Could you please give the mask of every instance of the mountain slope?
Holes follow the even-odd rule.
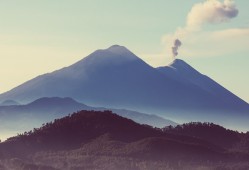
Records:
[[[233,94],[229,91],[213,80],[207,76],[202,74],[196,70],[188,64],[182,60],[178,59],[175,59],[170,65],[162,67],[161,67],[156,68],[162,73],[167,76],[172,78],[182,83],[191,84],[192,84],[201,88],[211,93],[221,100],[223,100],[229,103],[230,103],[238,104],[238,108],[242,106],[238,103],[244,103],[244,105],[247,105],[247,103],[243,101],[238,97]]]
[[[245,121],[249,116],[249,105],[211,80],[202,76],[185,63],[176,61],[171,67],[177,67],[172,69],[167,69],[163,72],[150,66],[124,47],[116,45],[104,50],[97,50],[82,60],[68,67],[55,71],[51,73],[39,76],[7,92],[0,95],[0,101],[11,99],[21,102],[29,102],[42,97],[51,97],[55,96],[62,97],[71,97],[81,102],[94,106],[100,106],[112,108],[123,108],[148,113],[152,113],[162,115],[173,120],[184,122],[195,121],[208,121],[218,123],[234,129],[247,130],[249,124]]]
[[[108,109],[104,108],[106,109],[100,109],[103,110],[110,110],[115,113],[123,117],[128,118],[138,123],[142,124],[146,124],[151,126],[160,128],[171,125],[176,127],[177,123],[167,119],[161,117],[153,114],[146,114],[134,111],[132,111],[124,109]],[[99,109],[95,109],[93,110],[97,110]]]
[[[100,110],[98,111],[110,110],[124,117],[129,118],[137,122],[142,124],[146,124],[157,127],[162,127],[170,125],[177,125],[175,122],[153,115],[146,114],[128,110],[120,109],[111,109],[96,107],[91,107],[75,101],[71,98],[64,98],[54,97],[50,98],[46,97],[47,98],[41,98],[34,101],[26,105],[10,106],[0,106],[0,135],[2,140],[21,132],[38,127],[44,123],[67,115],[70,113],[81,110]]]

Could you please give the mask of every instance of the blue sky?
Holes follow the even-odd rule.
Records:
[[[40,74],[46,73],[69,65],[81,59],[90,53],[97,49],[106,48],[114,44],[124,45],[144,60],[149,64],[155,67],[168,64],[171,60],[171,55],[169,49],[171,42],[165,37],[176,35],[177,30],[181,29],[186,30],[187,26],[187,16],[196,4],[205,3],[207,0],[190,0],[186,1],[178,0],[158,0],[154,1],[128,0],[124,1],[116,0],[107,0],[103,1],[99,0],[48,0],[38,1],[28,0],[22,1],[15,0],[11,1],[0,1],[0,92],[6,91]],[[235,0],[234,2],[239,13],[234,17],[223,22],[216,23],[204,23],[198,31],[189,32],[182,37],[182,45],[179,50],[179,54],[177,57],[186,61],[202,73],[207,75],[249,103],[249,66],[249,10],[248,12],[249,1],[241,0]],[[203,14],[211,15],[211,13],[207,12]],[[223,4],[223,0],[219,1]]]

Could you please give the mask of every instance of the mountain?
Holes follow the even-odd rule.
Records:
[[[119,169],[123,170],[128,169],[171,169],[175,170],[180,169],[215,169],[220,169],[226,165],[240,170],[242,164],[245,170],[248,166],[248,153],[242,153],[234,151],[227,152],[228,150],[196,137],[180,134],[169,133],[157,128],[138,124],[131,120],[119,116],[109,111],[80,111],[45,124],[41,127],[11,138],[4,142],[0,143],[0,161],[0,168],[5,169],[60,169],[64,170],[73,169],[111,169],[109,170]]]
[[[19,105],[19,103],[13,100],[7,100],[3,101],[0,105],[1,106],[8,106],[15,105]]]
[[[0,101],[8,99],[12,99],[22,103],[27,103],[42,97],[70,97],[88,105],[112,108],[123,108],[140,112],[157,114],[178,122],[201,121],[206,121],[213,122],[235,129],[244,130],[248,130],[249,126],[247,121],[249,117],[249,105],[207,77],[200,74],[187,64],[181,60],[177,60],[169,66],[164,68],[158,69],[151,67],[126,48],[122,46],[115,45],[103,50],[98,50],[74,64],[56,71],[36,77],[7,92],[0,95]]]
[[[70,113],[81,110],[99,110],[97,111],[111,110],[115,113],[119,114],[119,115],[124,117],[129,118],[137,122],[142,124],[146,124],[157,127],[162,127],[172,125],[174,126],[177,125],[175,122],[165,119],[155,115],[151,115],[137,112],[129,110],[119,109],[115,109],[95,107],[91,107],[83,104],[76,101],[71,98],[67,98],[51,97],[52,98],[44,97],[46,98],[41,98],[34,101],[30,103],[25,105],[9,106],[0,106],[0,134],[2,139],[5,139],[9,137],[30,129],[41,126],[44,123],[67,115]]]

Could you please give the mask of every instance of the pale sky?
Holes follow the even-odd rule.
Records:
[[[125,46],[148,63],[154,67],[166,65],[171,59],[170,49],[172,42],[172,38],[178,38],[183,42],[177,57],[184,60],[201,72],[207,75],[246,101],[249,102],[249,33],[249,0],[235,0],[234,4],[228,0],[208,0],[190,0],[186,1],[178,0],[158,0],[154,1],[130,0],[123,1],[119,0],[46,0],[39,1],[29,0],[14,0],[10,1],[0,1],[0,94],[20,84],[41,74],[56,70],[74,63],[97,49],[107,48],[113,44],[117,44]]]

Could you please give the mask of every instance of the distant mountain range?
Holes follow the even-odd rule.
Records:
[[[34,101],[28,104],[22,105],[0,106],[0,134],[2,139],[13,136],[17,134],[40,126],[44,123],[66,116],[70,113],[75,112],[81,110],[99,110],[97,111],[111,110],[119,115],[133,120],[138,123],[151,125],[159,128],[171,125],[176,126],[174,125],[178,125],[174,122],[155,115],[151,115],[123,109],[115,109],[96,107],[91,107],[78,102],[70,98],[64,98],[55,97],[51,98],[41,98]]]
[[[70,97],[88,105],[112,108],[123,108],[140,112],[157,114],[179,122],[200,121],[206,121],[218,123],[229,128],[247,131],[249,128],[248,120],[249,116],[249,104],[239,98],[211,79],[201,74],[183,61],[178,59],[168,66],[157,68],[151,67],[127,49],[125,47],[114,45],[107,49],[103,50],[98,50],[94,52],[80,61],[72,65],[53,72],[39,76],[7,92],[0,95],[0,101],[4,101],[9,99],[17,101],[21,103],[27,103],[42,97]]]
[[[1,104],[0,102],[0,106],[8,106],[15,105],[19,105],[19,103],[13,100],[7,100],[3,101]]]
[[[160,129],[138,124],[129,119],[121,117],[108,111],[81,111],[45,124],[41,128],[36,128],[32,131],[25,132],[0,143],[0,161],[0,166],[2,170],[15,169],[40,169],[53,170],[84,169],[104,169],[113,170],[118,169],[123,170],[132,169],[153,169],[157,170],[166,168],[174,170],[183,169],[219,169],[226,169],[226,167],[237,169],[248,169],[249,147],[248,143],[249,139],[248,134],[244,134],[233,131],[227,130],[217,125],[211,124],[192,123],[179,126]],[[223,136],[217,138],[219,134]],[[226,140],[231,138],[231,142]],[[206,134],[207,131],[211,133]]]

